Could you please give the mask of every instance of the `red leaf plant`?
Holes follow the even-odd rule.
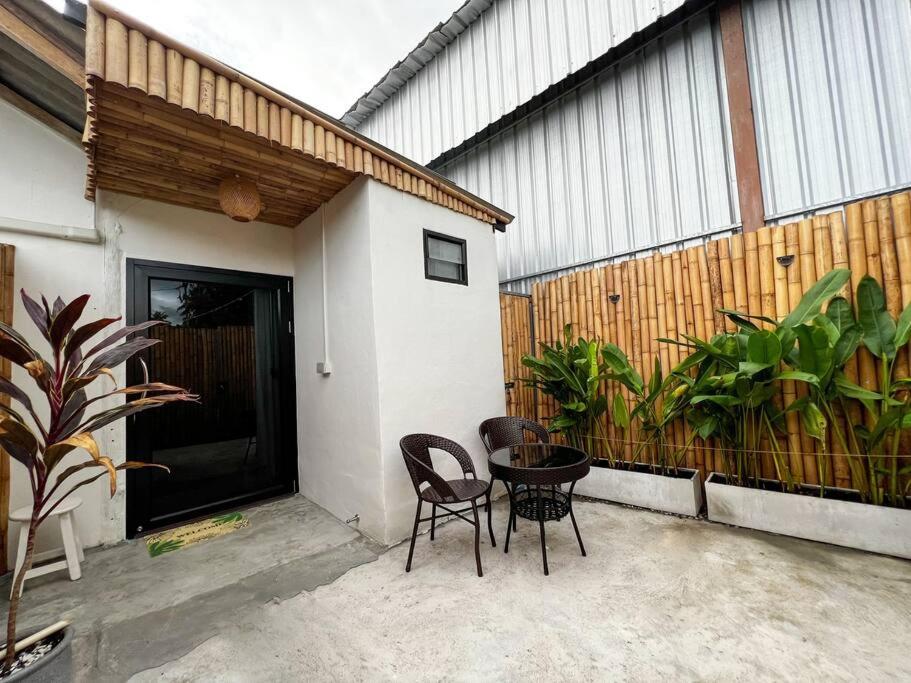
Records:
[[[89,300],[88,294],[66,303],[58,297],[51,307],[42,295],[40,304],[22,290],[21,297],[27,313],[50,346],[51,356],[46,360],[12,327],[0,322],[0,356],[25,369],[47,401],[47,420],[38,414],[29,395],[12,381],[0,377],[0,393],[12,398],[11,407],[0,405],[0,446],[25,467],[28,473],[33,501],[24,562],[14,580],[7,621],[6,655],[2,670],[9,671],[15,660],[14,648],[19,597],[25,574],[32,565],[37,528],[59,504],[77,489],[105,476],[109,477],[111,497],[115,494],[117,471],[147,467],[167,468],[160,465],[131,461],[117,465],[108,457],[102,455],[92,433],[129,415],[177,401],[197,401],[198,397],[179,387],[145,380],[141,384],[110,390],[89,398],[85,389],[103,374],[114,381],[113,369],[140,351],[160,342],[138,335],[120,344],[125,338],[162,322],[152,321],[117,329],[83,352],[82,347],[104,329],[118,322],[121,318],[104,318],[76,326]],[[87,452],[88,458],[57,473],[58,466],[66,456],[77,451]],[[115,406],[99,410],[92,408],[98,401],[121,396],[127,400]],[[102,471],[80,480],[74,475],[95,469]]]

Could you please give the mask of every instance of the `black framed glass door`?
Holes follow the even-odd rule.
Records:
[[[127,537],[197,517],[297,490],[291,284],[291,278],[135,260],[127,260],[127,315],[129,325],[156,319],[164,323],[149,329],[146,336],[162,340],[132,360],[127,370],[131,384],[143,381],[142,362],[146,363],[151,380],[180,386],[200,395],[200,402],[169,405],[128,417],[127,444],[130,458],[166,465],[171,474],[152,468],[127,473]]]

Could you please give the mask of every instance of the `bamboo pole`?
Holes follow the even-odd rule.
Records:
[[[105,54],[106,22],[104,16],[93,7],[89,5],[86,9],[85,68],[86,76],[95,76],[101,78],[105,77]]]
[[[861,208],[866,256],[867,273],[881,284],[883,283],[883,276],[878,229],[878,220],[876,203],[872,200],[861,201]]]
[[[198,63],[189,59],[183,59],[182,93],[181,104],[182,108],[197,112],[199,107],[199,94],[200,68]]]
[[[166,101],[167,95],[167,87],[166,82],[167,66],[166,51],[163,45],[156,41],[152,40],[148,42],[148,94]]]
[[[688,251],[675,252],[679,266],[679,280],[682,286],[678,293],[678,302],[682,299],[683,303],[683,310],[681,314],[678,303],[678,336],[682,338],[684,334],[691,336],[695,335],[695,321],[697,317],[693,312],[693,303],[690,284]],[[697,468],[702,469],[701,451],[697,448],[688,448],[685,458],[686,466],[690,468]],[[692,434],[688,423],[684,420],[684,429],[688,437]],[[681,357],[686,351],[679,350]],[[703,478],[705,473],[703,469]]]
[[[703,291],[700,279],[699,252],[703,251],[702,245],[686,249],[686,265],[687,271],[693,323],[693,334],[700,339],[707,339],[709,332],[706,327],[704,310]],[[712,452],[708,450],[709,443],[701,439],[696,445],[695,454],[695,466],[703,472],[703,476],[707,475],[708,471],[714,468],[714,462]]]
[[[734,296],[734,302],[736,310],[743,312],[748,312],[748,293],[745,255],[744,238],[740,233],[730,238],[730,242]]]
[[[796,260],[787,267],[781,263],[787,256],[796,257],[799,250],[798,246],[797,223],[792,223],[782,227],[775,228],[772,234],[772,248],[775,259],[775,290],[776,318],[780,320],[786,317],[796,304],[792,302],[791,281],[796,279],[795,293],[799,302],[799,265]],[[797,411],[792,411],[786,414],[785,423],[786,429],[785,442],[788,455],[788,464],[791,473],[797,481],[806,481],[804,461],[801,455],[800,429]],[[784,409],[794,402],[797,397],[795,381],[784,381],[779,408]]]
[[[859,202],[846,206],[848,254],[851,272],[851,285],[852,293],[856,292],[858,284],[867,271],[867,260],[862,210]],[[862,347],[857,352],[857,380],[864,388],[875,390],[877,385],[875,368],[873,358],[867,349]]]
[[[721,303],[724,308],[730,310],[736,310],[734,282],[734,265],[731,253],[731,242],[729,238],[724,238],[717,241],[718,249],[718,259],[720,271],[721,297]],[[724,329],[731,332],[735,331],[734,325],[723,315],[723,321]]]
[[[198,113],[214,118],[215,114],[215,74],[209,69],[203,68],[200,70],[199,83],[199,109]]]
[[[243,127],[244,131],[255,135],[257,132],[257,99],[255,94],[252,90],[244,89],[243,94]]]
[[[716,333],[723,332],[726,328],[726,318],[719,310],[725,307],[724,300],[720,258],[719,241],[713,240],[706,243],[705,247],[710,293],[712,305],[712,325]]]
[[[776,315],[774,260],[772,248],[772,228],[766,227],[756,231],[757,241],[757,252],[760,278],[759,282],[760,290],[760,302],[761,314],[766,317],[774,319]],[[776,478],[776,470],[773,458],[769,452],[769,443],[763,438],[762,445],[763,453],[760,458],[762,475],[771,478]],[[763,323],[765,329],[771,329],[771,324]]]
[[[845,229],[842,211],[829,214],[829,241],[831,245],[832,261],[833,268],[849,268],[849,260],[845,235]],[[831,443],[835,485],[846,487],[851,487],[851,479],[849,462],[838,439],[833,436]],[[857,378],[857,362],[856,355],[846,362],[845,374],[855,382]],[[851,295],[850,286],[845,286],[840,293],[850,301]],[[851,418],[856,423],[860,421],[860,416],[856,414]],[[837,419],[844,422],[845,416],[838,413]]]
[[[217,120],[230,123],[230,83],[224,76],[216,75],[215,92],[215,117]]]
[[[816,280],[815,260],[813,256],[813,239],[812,220],[806,219],[789,227],[786,236],[788,253],[796,253],[798,257],[796,262],[789,267],[788,276],[789,307],[792,311],[804,293]],[[815,441],[801,427],[799,431],[800,449],[804,454],[803,459],[804,482],[812,484],[818,483],[816,460],[813,454],[817,451]],[[807,387],[801,383],[796,383],[796,397],[808,396]]]
[[[148,91],[148,46],[146,38],[143,34],[135,30],[128,30],[128,86],[132,88],[136,88],[144,92]]]
[[[105,24],[105,70],[104,77],[106,81],[119,84],[125,87],[128,85],[128,33],[126,27],[121,22],[108,18]]]

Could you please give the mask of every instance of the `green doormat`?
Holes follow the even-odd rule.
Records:
[[[225,535],[249,525],[249,521],[242,513],[233,512],[202,521],[172,529],[152,536],[146,539],[147,547],[150,557],[154,557],[207,540]]]

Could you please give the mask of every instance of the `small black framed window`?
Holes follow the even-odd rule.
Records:
[[[438,233],[424,229],[423,234],[425,270],[425,278],[428,279],[465,285],[468,285],[467,270],[467,259],[466,240]]]

